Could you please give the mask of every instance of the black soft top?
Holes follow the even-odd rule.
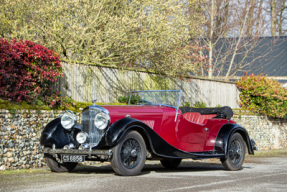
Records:
[[[185,107],[181,107],[180,109],[182,113],[183,114],[189,112],[197,112],[201,114],[217,114],[217,116],[213,118],[227,118],[225,119],[230,120],[233,115],[233,113],[232,109],[228,106],[223,106],[225,107],[215,108],[199,108]]]

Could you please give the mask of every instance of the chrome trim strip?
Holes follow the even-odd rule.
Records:
[[[75,154],[88,155],[92,154],[90,155],[105,155],[110,156],[110,150],[91,150],[90,152],[90,149],[85,150],[71,149],[56,149],[54,150],[49,148],[46,148],[42,149],[42,152],[45,153],[54,154],[52,153],[59,154]]]

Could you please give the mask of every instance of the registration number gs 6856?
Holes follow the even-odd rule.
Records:
[[[62,159],[62,162],[84,162],[85,160],[85,156],[83,155],[68,155],[64,154],[66,155],[61,155]]]

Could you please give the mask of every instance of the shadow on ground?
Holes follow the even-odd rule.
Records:
[[[167,173],[188,172],[195,172],[214,171],[220,171],[224,170],[224,169],[221,163],[215,162],[217,163],[196,162],[184,162],[177,168],[173,169],[169,169],[165,168],[160,164],[156,162],[155,164],[150,163],[146,164],[142,171],[140,175],[143,175],[151,173],[150,172],[163,173]],[[83,174],[115,174],[115,173],[112,168],[109,164],[105,165],[97,166],[81,165],[77,166],[72,172],[72,173]],[[243,169],[251,169],[251,167],[245,166],[243,164]]]

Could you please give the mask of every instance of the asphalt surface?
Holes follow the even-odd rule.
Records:
[[[141,192],[152,191],[227,191],[258,191],[262,192],[267,191],[287,191],[287,156],[284,157],[276,157],[262,158],[258,157],[252,158],[248,158],[244,164],[242,170],[236,171],[228,171],[224,170],[221,164],[218,160],[212,161],[185,161],[176,169],[165,169],[160,164],[153,162],[148,162],[142,172],[139,176],[127,177],[119,176],[114,173],[110,165],[92,166],[79,166],[71,173],[53,173],[44,169],[39,172],[13,174],[15,173],[0,175],[0,191],[63,191],[137,191]]]

